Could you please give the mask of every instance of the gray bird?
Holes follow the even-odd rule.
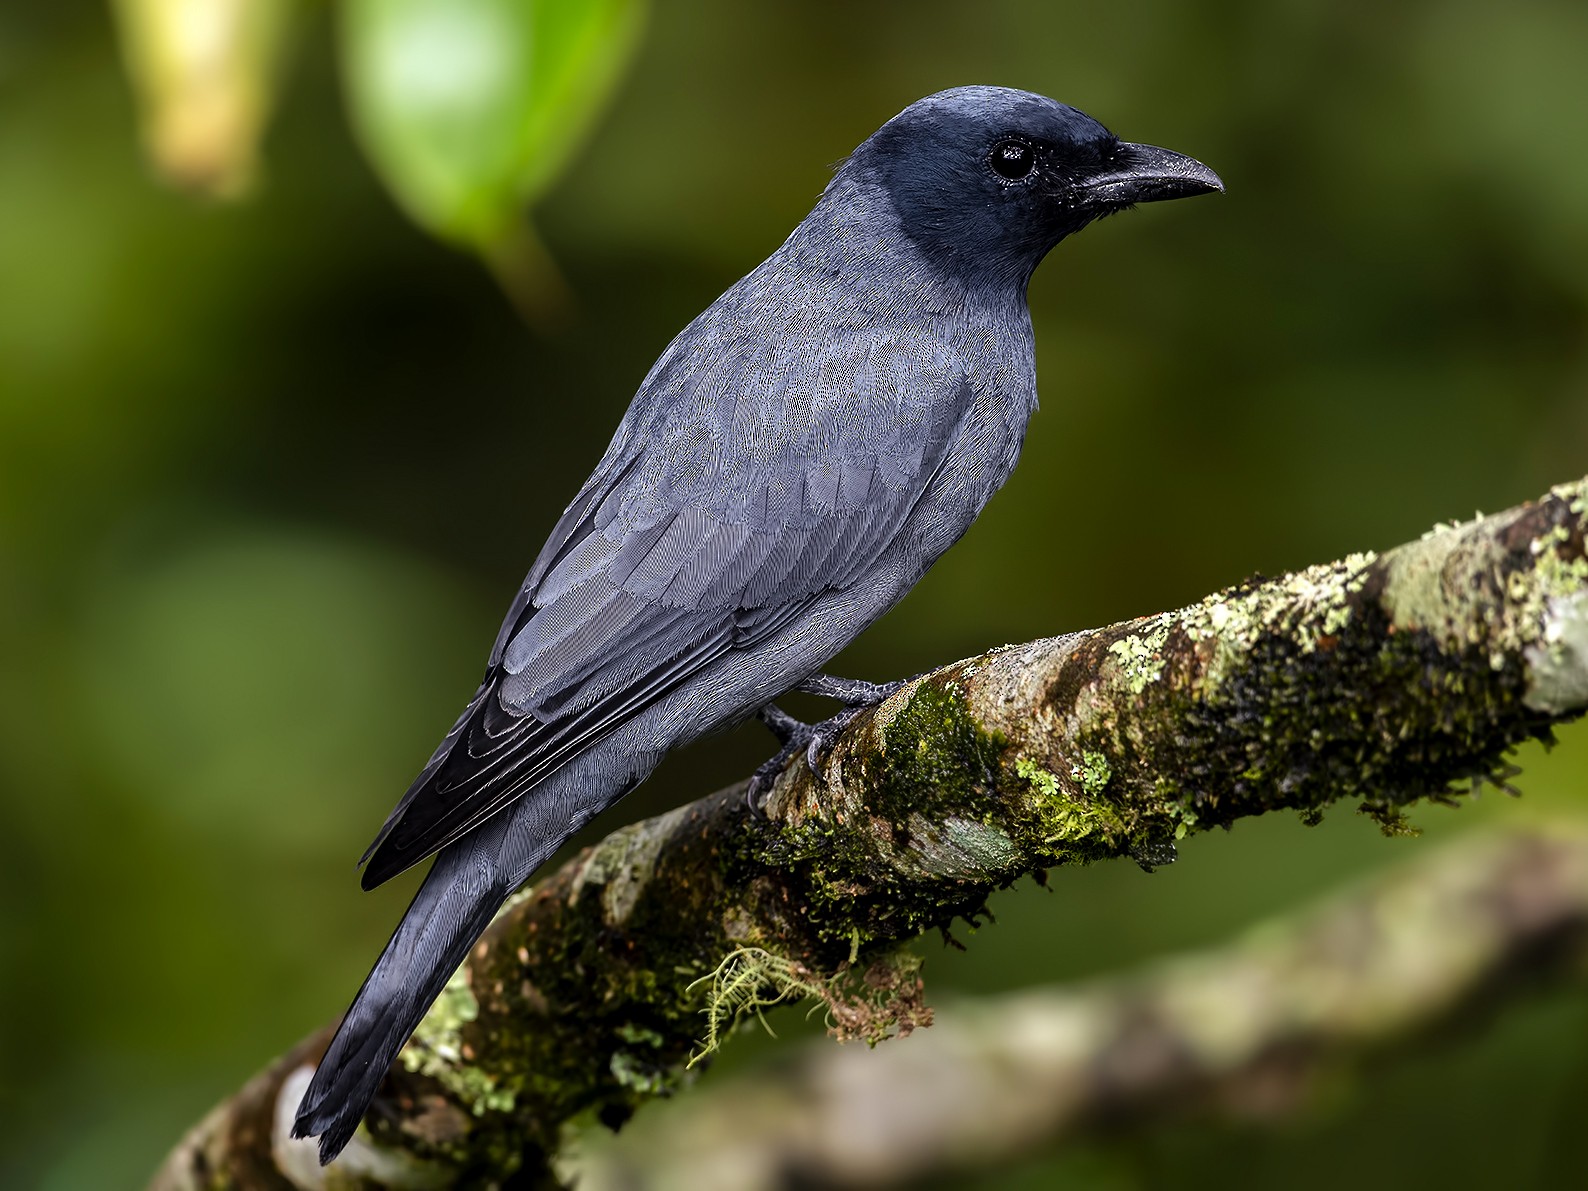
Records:
[[[920,100],[886,123],[847,158],[791,237],[680,333],[647,374],[598,467],[557,523],[502,623],[480,688],[365,852],[367,889],[437,853],[432,869],[341,1024],[301,1102],[293,1135],[319,1137],[322,1162],[345,1147],[395,1055],[502,903],[575,831],[646,778],[668,750],[759,714],[785,745],[755,776],[758,792],[790,755],[803,749],[814,765],[854,706],[875,702],[893,688],[827,678],[818,670],[905,594],[967,529],[1014,468],[1037,397],[1027,283],[1043,256],[1070,233],[1133,204],[1223,190],[1218,176],[1193,158],[1121,140],[1086,114],[1033,93],[964,86]],[[793,688],[836,697],[850,707],[823,725],[800,725],[772,704]]]

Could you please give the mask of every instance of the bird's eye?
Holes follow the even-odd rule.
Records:
[[[1014,140],[1004,140],[995,144],[988,159],[989,167],[1000,177],[1009,181],[1018,181],[1029,177],[1035,168],[1036,156],[1031,147],[1023,142]]]

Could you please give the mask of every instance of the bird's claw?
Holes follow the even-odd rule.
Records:
[[[806,765],[817,781],[826,784],[825,765],[827,755],[844,730],[863,708],[856,706],[846,708],[827,720],[811,726],[811,734],[805,752]]]
[[[818,781],[825,783],[825,763],[827,755],[845,728],[862,709],[857,707],[845,709],[829,719],[815,724],[804,724],[778,712],[782,719],[774,726],[765,715],[761,717],[784,742],[778,753],[754,770],[746,791],[747,807],[758,818],[765,818],[764,802],[776,780],[791,758],[802,755],[809,770]]]
[[[807,750],[817,729],[800,721],[770,703],[756,715],[779,740],[781,746],[778,752],[754,771],[746,790],[746,802],[751,814],[758,818],[764,818],[764,800],[789,759]]]
[[[764,818],[764,799],[791,757],[803,752],[808,769],[816,780],[825,784],[825,764],[828,754],[845,729],[862,710],[875,706],[913,679],[883,684],[843,679],[816,674],[794,689],[837,700],[846,705],[837,714],[816,724],[805,724],[770,703],[756,715],[779,740],[781,747],[778,753],[756,769],[747,786],[746,799],[749,810],[758,818]]]
[[[798,739],[788,739],[776,754],[758,767],[753,773],[746,790],[746,804],[752,815],[760,820],[765,818],[764,802],[778,776],[791,758],[806,748],[809,738],[805,733],[801,733]],[[800,724],[807,734],[810,730],[807,725]]]

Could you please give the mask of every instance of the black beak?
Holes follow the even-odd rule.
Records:
[[[1085,203],[1115,206],[1188,197],[1225,189],[1222,181],[1211,169],[1190,157],[1154,146],[1121,142],[1102,173],[1080,184],[1079,193]]]

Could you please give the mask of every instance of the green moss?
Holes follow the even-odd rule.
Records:
[[[1016,760],[1016,774],[1027,781],[1038,796],[1045,798],[1054,798],[1060,795],[1059,781],[1056,775],[1027,758],[1021,757]]]
[[[498,1076],[485,1073],[467,1059],[462,1039],[463,1027],[477,1019],[479,1007],[469,983],[467,966],[456,971],[399,1056],[406,1070],[436,1079],[477,1116],[493,1110],[504,1111],[511,1109],[515,1099],[513,1093],[498,1086]]]
[[[1038,815],[1040,843],[1037,853],[1051,855],[1059,861],[1082,862],[1120,853],[1127,832],[1121,816],[1111,808],[1098,804],[1089,804],[1062,796],[1043,805]]]
[[[922,683],[899,712],[879,726],[880,747],[859,746],[845,764],[854,766],[867,793],[864,807],[836,806],[821,801],[792,815],[769,845],[757,841],[751,861],[771,859],[781,865],[820,858],[841,867],[848,858],[863,863],[875,853],[874,819],[880,819],[907,833],[911,820],[947,818],[954,811],[978,812],[987,790],[996,785],[1004,739],[983,729],[970,714],[962,692],[955,682]]]
[[[920,683],[891,718],[884,712],[850,747],[842,761],[846,783],[793,808],[773,839],[758,846],[751,862],[782,868],[800,892],[798,915],[824,968],[865,951],[873,937],[901,938],[944,922],[978,905],[990,886],[1012,878],[1024,860],[1023,845],[994,811],[1002,802],[1004,738],[977,723],[957,682],[942,679]],[[863,803],[844,795],[843,789],[865,791]]]
[[[1032,835],[1023,848],[1026,855],[1049,856],[1058,861],[1083,862],[1122,851],[1126,828],[1118,809],[1103,799],[1111,774],[1111,766],[1103,753],[1086,749],[1079,764],[1072,766],[1070,775],[1080,788],[1080,798],[1072,794],[1055,774],[1023,756],[1015,760],[1015,774],[1028,784],[1032,797],[1024,801]]]
[[[973,809],[981,794],[996,783],[1005,741],[1001,736],[987,732],[971,715],[962,691],[955,681],[921,683],[903,709],[882,727],[882,750],[868,759],[868,776],[878,777],[877,796],[869,800],[872,810],[901,819],[912,812],[927,813],[940,809]]]
[[[1107,758],[1103,753],[1093,750],[1084,750],[1081,755],[1080,763],[1072,767],[1071,775],[1078,780],[1084,793],[1091,799],[1101,798],[1106,791],[1111,774],[1111,768]]]

